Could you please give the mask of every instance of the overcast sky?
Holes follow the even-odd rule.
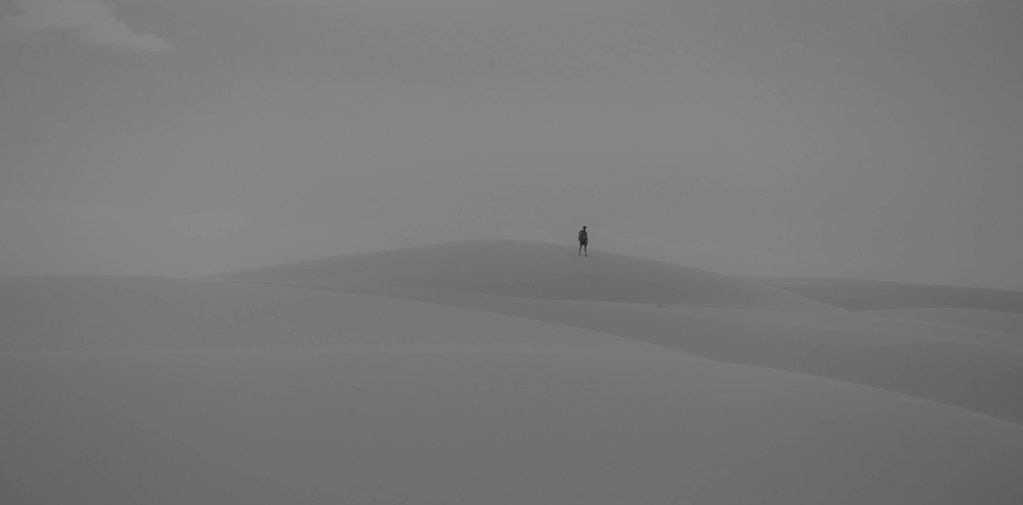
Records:
[[[563,241],[573,250],[576,229],[589,225],[594,253],[602,248],[664,259],[728,274],[852,277],[1023,288],[1023,1],[1002,0],[0,0],[0,274],[62,272],[188,275],[278,261],[467,238],[508,237]]]

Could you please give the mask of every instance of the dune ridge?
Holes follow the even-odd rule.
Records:
[[[762,291],[758,285],[683,267],[622,256],[578,258],[570,248],[515,241],[475,241],[304,262],[231,273],[225,276],[342,292],[355,292],[476,309],[603,332],[721,361],[807,374],[895,391],[1023,424],[1023,409],[1016,386],[1023,381],[1023,345],[1013,337],[977,330],[937,327],[923,323],[872,318],[777,295],[777,291]]]
[[[321,260],[191,279],[89,276],[1,278],[0,290],[0,431],[9,434],[0,445],[0,503],[38,503],[419,503],[757,503],[787,505],[794,503],[1017,504],[1023,501],[1023,409],[1019,397],[1023,360],[1014,335],[844,310],[780,290],[684,267],[614,255],[577,258],[572,248],[503,242],[469,242]]]
[[[399,300],[388,300],[351,293],[337,293],[245,281],[107,276],[45,276],[17,278],[0,278],[0,352],[23,352],[183,351],[347,347],[371,346],[393,348],[446,346],[525,347],[547,349],[562,347],[585,349],[650,350],[651,346],[598,332],[505,315]]]
[[[1023,348],[993,344],[990,339],[1001,335],[945,328],[941,333],[928,324],[897,320],[891,324],[849,313],[798,313],[693,307],[659,307],[646,305],[537,300],[398,288],[375,288],[361,291],[384,296],[478,309],[605,332],[720,361],[769,368],[834,379],[902,393],[974,411],[1023,425],[1023,409],[1018,386],[1023,380]]]
[[[579,258],[574,248],[541,243],[507,240],[479,240],[384,251],[278,265],[219,274],[213,277],[297,283],[328,283],[352,287],[388,286],[533,298],[666,304],[809,311],[838,311],[834,307],[780,290],[726,276],[673,264],[618,254],[592,251],[589,258]]]

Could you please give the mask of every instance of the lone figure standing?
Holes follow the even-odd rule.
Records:
[[[578,234],[579,246],[579,251],[578,255],[584,255],[588,257],[588,252],[587,248],[588,244],[588,235],[586,230],[586,226],[583,226],[582,230],[580,230]]]

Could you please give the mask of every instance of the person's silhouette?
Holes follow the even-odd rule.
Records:
[[[588,252],[587,248],[588,244],[588,236],[586,226],[583,226],[582,230],[580,230],[578,234],[579,248],[579,253],[576,255],[584,255],[588,257]]]

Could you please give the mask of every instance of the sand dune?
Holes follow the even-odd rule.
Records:
[[[683,267],[614,255],[577,258],[573,249],[518,242],[469,242],[277,266],[200,279],[67,276],[0,278],[0,432],[0,503],[167,503],[277,504],[284,503],[651,503],[1017,504],[1023,501],[1023,407],[1017,386],[1023,382],[1023,351],[1017,335],[897,318],[900,312],[850,312],[777,289]],[[943,310],[942,317],[971,315],[993,325],[991,315]]]
[[[934,323],[982,330],[1021,337],[1013,339],[1023,345],[1023,314],[986,310],[964,309],[903,309],[901,310],[883,310],[870,312],[870,316],[884,317]]]
[[[345,293],[334,293],[257,283],[218,280],[95,276],[47,276],[43,277],[0,278],[0,352],[139,351],[163,351],[316,347],[362,347],[469,346],[555,348],[559,347],[632,349],[650,346],[602,333],[479,311]]]
[[[576,248],[531,242],[494,240],[461,242],[424,247],[385,251],[287,264],[228,273],[217,277],[270,281],[306,283],[329,283],[353,287],[388,286],[535,298],[668,304],[790,310],[835,311],[833,307],[779,290],[717,274],[672,264],[615,254],[594,251],[589,258],[578,258]]]
[[[440,349],[431,351],[232,351],[189,353],[0,358],[0,393],[7,415],[0,416],[5,448],[0,460],[0,499],[3,503],[160,504],[209,503],[253,505],[291,503],[556,503],[617,504],[792,503],[1016,504],[1023,500],[1023,483],[1016,474],[1023,465],[1023,428],[969,412],[851,384],[689,358],[681,354],[557,351]]]
[[[1023,406],[1018,385],[1023,383],[1023,350],[1015,337],[948,327],[937,329],[926,323],[877,320],[852,313],[805,313],[688,307],[661,307],[646,305],[555,301],[379,287],[370,291],[380,295],[478,309],[605,332],[722,361],[815,375],[894,391],[973,410],[1023,425]]]
[[[969,287],[925,285],[878,281],[835,279],[773,279],[757,278],[756,282],[849,310],[863,311],[868,310],[889,310],[915,308],[951,308],[1023,313],[1023,292]]]

